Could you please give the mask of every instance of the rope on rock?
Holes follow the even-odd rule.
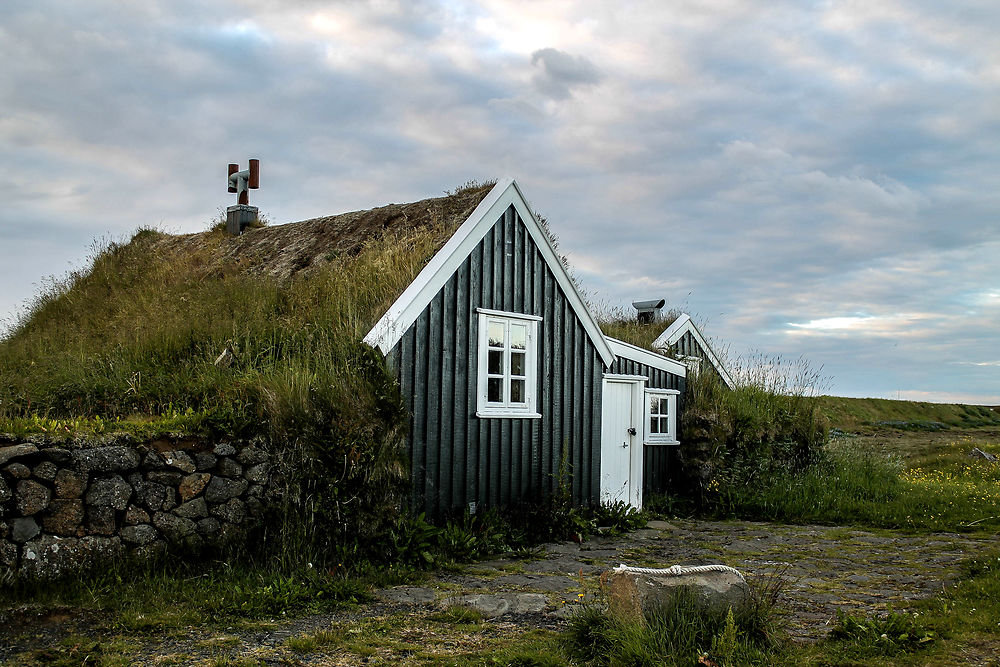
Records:
[[[633,567],[621,564],[613,570],[616,573],[628,572],[626,573],[648,574],[662,576],[678,576],[708,572],[729,572],[734,573],[744,582],[746,581],[741,572],[734,568],[719,564],[695,566],[687,566],[675,565],[664,569]]]

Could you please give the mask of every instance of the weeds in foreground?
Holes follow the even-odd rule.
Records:
[[[836,643],[845,656],[856,658],[886,657],[914,651],[926,647],[935,640],[935,633],[926,627],[918,615],[890,612],[886,614],[866,617],[858,617],[838,610],[836,623],[828,638]]]
[[[195,565],[178,560],[141,566],[126,564],[100,569],[79,577],[47,583],[23,582],[4,587],[0,594],[0,606],[7,607],[28,603],[35,607],[75,608],[84,610],[110,612],[110,629],[130,633],[157,633],[167,629],[193,625],[225,623],[239,625],[288,614],[311,613],[354,605],[371,600],[370,585],[380,580],[375,576],[350,578],[308,569],[292,574],[251,565],[230,566],[222,563]]]
[[[779,630],[778,600],[783,584],[781,577],[773,577],[759,585],[752,585],[750,603],[736,608],[705,607],[689,589],[681,588],[660,607],[645,614],[641,620],[621,616],[600,605],[588,606],[572,617],[562,639],[565,650],[573,660],[586,665],[662,665],[677,667],[712,664],[734,667],[762,663],[782,649]]]

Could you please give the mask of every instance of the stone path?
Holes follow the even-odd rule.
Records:
[[[672,521],[650,523],[650,527],[619,538],[593,539],[578,545],[572,542],[546,545],[542,559],[525,561],[503,559],[470,565],[464,575],[443,575],[420,587],[401,587],[378,592],[380,599],[399,603],[442,606],[461,604],[475,608],[490,618],[510,613],[533,613],[552,618],[564,618],[578,603],[592,599],[599,589],[599,573],[619,564],[658,567],[722,563],[740,569],[753,584],[778,575],[786,580],[782,602],[788,613],[789,630],[796,640],[817,640],[826,634],[836,617],[837,608],[861,614],[904,608],[910,600],[934,595],[955,579],[959,561],[980,550],[1000,547],[1000,538],[987,539],[948,534],[913,536],[838,527],[785,525],[741,522]]]

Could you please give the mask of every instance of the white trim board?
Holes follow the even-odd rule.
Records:
[[[714,352],[708,342],[691,319],[688,314],[681,314],[672,324],[657,337],[653,344],[654,347],[665,349],[674,344],[686,333],[690,332],[706,355],[708,359],[725,383],[731,389],[735,388],[735,383],[728,371]]]
[[[387,354],[396,345],[408,329],[493,226],[510,205],[514,206],[533,240],[606,366],[613,364],[615,355],[551,245],[549,238],[540,227],[519,187],[512,177],[498,182],[471,214],[366,335],[363,341]]]
[[[606,337],[608,344],[616,357],[623,357],[681,377],[686,377],[687,371],[687,365],[664,356],[624,342],[611,337]]]

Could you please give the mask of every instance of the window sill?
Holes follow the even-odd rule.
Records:
[[[476,417],[481,418],[498,418],[521,419],[540,419],[541,415],[536,412],[508,412],[476,411]]]
[[[651,446],[677,446],[681,444],[678,440],[671,440],[667,441],[663,441],[645,442],[644,445]]]

